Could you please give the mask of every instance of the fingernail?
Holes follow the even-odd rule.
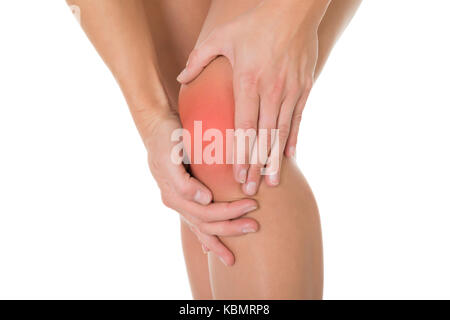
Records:
[[[256,192],[256,183],[254,182],[249,182],[246,186],[246,191],[248,195],[254,195]]]
[[[241,169],[239,173],[239,174],[238,178],[240,183],[245,183],[247,176],[247,170],[245,169]]]
[[[203,243],[202,245],[202,249],[204,254],[207,254],[209,250]]]
[[[291,146],[288,151],[289,157],[291,157],[291,158],[295,156],[295,154],[296,148],[293,146]]]
[[[243,214],[251,212],[257,209],[257,206],[253,206],[249,207],[245,209],[244,209],[243,213],[245,213]]]
[[[177,77],[177,81],[178,81],[180,82],[185,75],[186,75],[187,71],[185,68]]]
[[[208,195],[205,193],[198,190],[195,195],[194,198],[195,201],[200,204],[205,205],[209,204],[210,203],[210,199]]]
[[[272,174],[274,175],[271,175],[268,177],[271,185],[276,186],[280,183],[279,182],[278,175],[276,174]]]
[[[252,233],[256,232],[256,230],[252,228],[243,228],[242,231],[244,233]]]

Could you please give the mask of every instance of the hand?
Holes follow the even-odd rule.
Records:
[[[171,142],[171,134],[182,126],[176,114],[166,114],[161,116],[152,116],[153,120],[147,132],[145,141],[148,151],[149,167],[160,189],[163,203],[168,207],[177,211],[202,243],[204,251],[210,251],[216,254],[225,265],[233,265],[234,257],[231,251],[221,242],[217,236],[236,236],[257,231],[259,227],[256,220],[244,217],[239,218],[247,213],[256,209],[257,205],[256,200],[246,199],[228,203],[211,203],[212,199],[211,191],[188,173],[182,163],[178,164],[174,163],[171,158],[172,149],[178,142]]]
[[[317,30],[319,22],[317,11],[320,7],[313,7],[312,1],[321,2],[324,7],[326,0],[286,1],[283,7],[279,1],[268,0],[231,21],[213,30],[208,37],[193,50],[189,58],[186,69],[182,71],[178,78],[178,82],[185,83],[192,81],[215,57],[222,55],[228,58],[233,68],[233,82],[235,98],[235,129],[258,129],[257,140],[249,143],[255,147],[245,150],[245,159],[256,159],[260,160],[249,165],[247,160],[244,164],[234,163],[234,174],[236,181],[243,183],[243,191],[248,195],[254,195],[259,189],[261,169],[266,165],[275,169],[271,174],[265,176],[266,183],[270,186],[277,186],[280,181],[280,167],[284,153],[288,157],[294,156],[296,147],[300,121],[304,107],[313,84],[315,67],[318,57],[318,41]],[[271,129],[278,129],[279,144],[270,139]],[[267,143],[267,151],[257,157],[258,150],[255,146],[261,147],[263,143]],[[267,129],[267,140],[261,133],[260,129]]]

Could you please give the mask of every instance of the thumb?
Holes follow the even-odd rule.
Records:
[[[195,202],[204,205],[208,205],[212,200],[212,194],[210,190],[198,180],[191,176],[185,169],[183,165],[179,165],[172,173],[173,177],[174,185],[175,190],[182,199]]]
[[[195,79],[210,62],[214,60],[217,56],[221,55],[222,48],[217,40],[217,37],[212,33],[208,38],[192,51],[188,59],[187,65],[183,71],[178,75],[177,80],[180,84],[185,84]]]

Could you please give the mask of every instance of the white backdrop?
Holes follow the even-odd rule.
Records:
[[[190,293],[181,250],[178,216],[161,204],[158,189],[147,168],[146,154],[117,85],[74,19],[64,1],[8,0],[0,5],[0,298],[101,298],[190,299]],[[325,299],[450,298],[450,202],[450,132],[449,63],[450,49],[448,38],[450,3],[446,0],[365,0],[357,15],[336,47],[310,98],[301,129],[299,163],[315,192],[322,215],[325,252]]]

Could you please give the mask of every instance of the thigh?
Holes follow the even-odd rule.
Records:
[[[353,17],[362,1],[363,0],[332,0],[324,16],[318,30],[319,44],[319,55],[315,75],[316,79],[320,74],[335,44]]]
[[[172,105],[176,110],[177,106],[178,92],[180,87],[176,79],[177,76],[185,66],[188,57],[196,42],[209,9],[211,0],[143,0],[148,19],[148,23],[152,36],[157,58],[158,68],[161,80]]]
[[[316,78],[319,76],[336,42],[351,20],[362,1],[363,0],[332,0],[322,20],[318,30],[319,46],[319,55],[316,70]],[[215,27],[233,19],[235,17],[254,7],[261,0],[240,0],[236,1],[224,0],[212,0],[211,6],[207,17],[204,23],[199,37],[198,42],[206,38],[209,33]]]

